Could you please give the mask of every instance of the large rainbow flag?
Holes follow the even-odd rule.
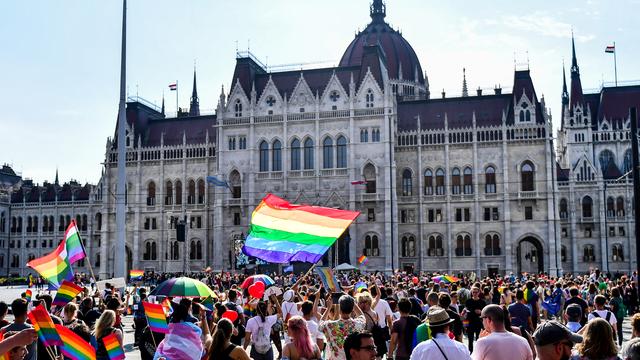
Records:
[[[73,331],[62,325],[56,324],[55,327],[63,343],[60,347],[61,352],[67,357],[73,360],[96,360],[96,349],[92,346]]]
[[[86,254],[82,243],[79,234],[75,221],[76,220],[71,220],[70,224],[66,230],[65,237],[66,247],[69,259],[69,263],[72,264],[86,257]]]
[[[83,288],[77,285],[70,281],[64,280],[57,292],[52,304],[59,307],[64,307],[68,303],[72,301],[77,295],[83,291]]]
[[[315,206],[292,204],[272,194],[268,194],[254,210],[251,219],[250,231],[244,244],[243,251],[246,255],[253,256],[271,263],[287,263],[295,261],[301,261],[313,263],[318,262],[325,253],[344,232],[361,212],[355,211],[341,210]]]
[[[42,257],[32,260],[25,265],[37,271],[40,275],[48,280],[50,284],[50,288],[57,289],[64,280],[72,280],[74,276],[68,257],[66,246],[66,241],[63,239],[54,251]]]
[[[169,330],[164,310],[162,304],[156,304],[147,302],[143,302],[145,313],[147,317],[149,327],[155,332],[167,334]]]
[[[44,346],[53,346],[64,345],[59,335],[49,314],[43,305],[39,305],[31,311],[27,315],[38,335],[40,340]]]

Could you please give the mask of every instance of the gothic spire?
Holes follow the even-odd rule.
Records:
[[[199,116],[200,114],[199,105],[199,101],[197,93],[196,78],[196,70],[194,65],[194,70],[193,87],[190,105],[189,116]]]
[[[462,92],[462,96],[464,97],[468,97],[468,88],[466,78],[466,70],[467,69],[463,68],[463,79]]]
[[[162,100],[161,113],[164,117],[165,113],[165,104],[164,91],[163,93]]]
[[[56,172],[54,184],[57,185],[59,185],[59,181],[58,168],[56,168]]]
[[[572,32],[572,62],[571,71],[570,110],[571,114],[573,114],[574,107],[583,104],[583,93],[577,60],[575,48],[575,40]]]
[[[562,98],[562,103],[563,105],[568,104],[569,99],[569,95],[568,93],[566,79],[564,62],[563,60],[563,79]]]
[[[579,68],[577,62],[576,52],[575,47],[575,41],[574,36],[572,31],[572,62],[571,71],[573,75],[574,71],[576,74],[579,74]]]
[[[374,23],[375,22],[383,22],[385,17],[386,17],[386,6],[383,2],[382,0],[373,0],[373,1],[370,7],[370,15]]]

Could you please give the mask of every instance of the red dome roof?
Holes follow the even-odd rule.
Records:
[[[412,47],[403,37],[399,32],[391,28],[384,20],[386,13],[385,5],[379,0],[374,0],[370,10],[372,21],[363,31],[357,34],[344,53],[340,61],[339,66],[352,66],[361,64],[364,48],[371,45],[379,45],[384,52],[389,78],[396,79],[400,78],[399,72],[401,67],[402,73],[402,78],[406,80],[412,80],[424,84],[424,77],[420,63],[416,54]],[[417,79],[415,78],[416,74],[417,67]]]

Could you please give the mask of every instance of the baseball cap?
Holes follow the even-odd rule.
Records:
[[[532,335],[536,346],[543,346],[564,340],[568,340],[573,343],[581,343],[584,339],[579,335],[572,332],[564,325],[556,321],[548,321],[541,324]]]

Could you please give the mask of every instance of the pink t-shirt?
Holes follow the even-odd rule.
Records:
[[[514,360],[533,360],[533,356],[532,351],[527,341],[522,337],[510,332],[495,332],[478,340],[474,347],[471,357],[474,360],[501,360],[505,359]]]

